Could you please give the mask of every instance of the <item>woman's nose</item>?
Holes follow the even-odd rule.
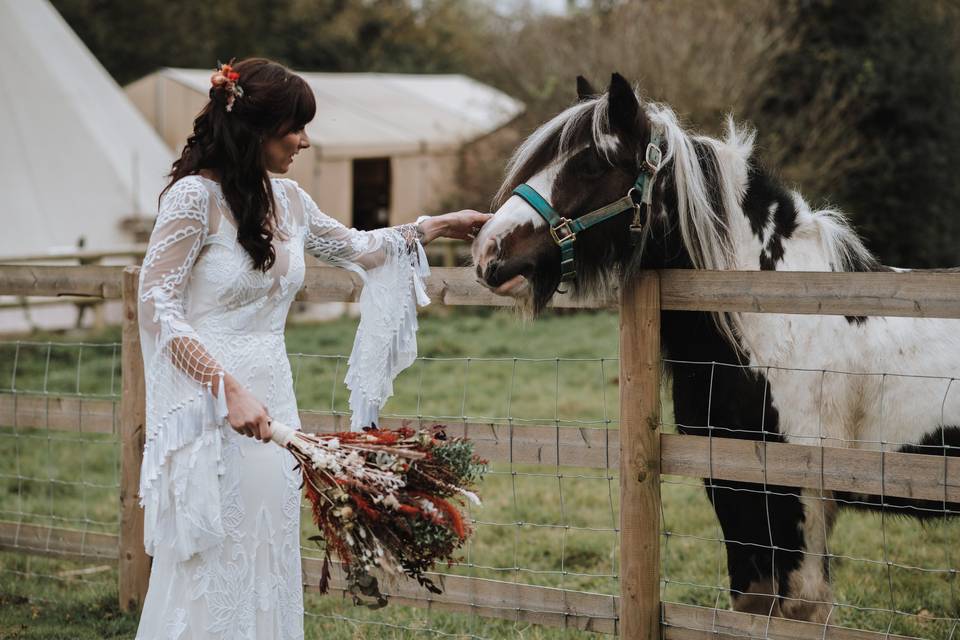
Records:
[[[305,132],[300,136],[300,141],[299,148],[304,149],[310,147],[310,142],[309,138]]]

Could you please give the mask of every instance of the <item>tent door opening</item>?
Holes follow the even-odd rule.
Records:
[[[390,192],[391,182],[390,159],[386,158],[353,159],[353,227],[362,230],[370,230],[388,226],[390,221]]]

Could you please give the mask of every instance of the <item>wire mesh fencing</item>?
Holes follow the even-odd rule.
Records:
[[[664,360],[674,379],[705,381],[695,407],[674,408],[668,395],[661,412],[663,432],[705,436],[708,449],[724,449],[731,440],[751,441],[760,464],[754,482],[731,479],[731,473],[713,467],[721,457],[710,453],[704,478],[662,475],[662,598],[667,613],[670,603],[689,603],[715,610],[695,624],[678,628],[707,630],[724,627],[715,612],[731,607],[769,618],[795,617],[821,625],[826,638],[828,625],[875,632],[879,638],[895,635],[947,639],[956,637],[958,622],[956,542],[960,529],[950,478],[955,449],[945,428],[960,398],[955,378],[877,372],[854,372]],[[823,459],[831,450],[823,447],[870,452],[880,481],[875,491],[861,491],[854,485],[841,489]],[[763,451],[784,442],[812,445],[819,464],[809,465],[798,455],[792,467],[814,470],[801,487],[785,486],[766,463],[773,458]],[[747,375],[764,388],[751,411],[729,410],[728,380]],[[942,466],[942,486],[923,491],[922,465]],[[762,623],[755,630],[759,637],[770,637]],[[906,453],[940,457],[920,461]],[[771,387],[785,392],[773,402]],[[852,406],[858,407],[858,415],[844,414]],[[906,469],[894,466],[906,459]],[[734,398],[738,406],[749,399]],[[900,418],[914,416],[908,424]]]
[[[422,357],[395,381],[395,393],[382,414],[383,424],[441,425],[452,435],[465,435],[473,440],[479,454],[491,460],[490,469],[482,485],[483,506],[468,510],[473,532],[456,563],[438,568],[436,577],[446,593],[438,597],[407,585],[394,585],[394,603],[418,605],[418,609],[393,606],[374,612],[352,607],[348,596],[308,599],[307,621],[328,630],[335,625],[356,625],[399,633],[478,638],[514,637],[519,633],[536,633],[536,637],[595,637],[589,629],[610,633],[616,627],[619,586],[619,492],[616,462],[618,414],[618,358]],[[295,353],[290,355],[297,395],[305,428],[350,415],[342,383],[346,357]],[[317,548],[307,544],[302,549],[307,568],[322,558]],[[539,623],[561,628],[556,631],[531,627]],[[304,530],[309,532],[309,513],[303,513]],[[574,615],[578,602],[586,602],[581,615]],[[594,449],[585,456],[581,450],[586,442]],[[309,569],[306,588],[311,589]]]
[[[618,499],[615,432],[618,423],[617,358],[539,359],[501,358],[421,358],[396,381],[397,393],[383,416],[388,420],[446,426],[451,433],[463,433],[478,443],[479,453],[493,458],[483,491],[484,505],[469,512],[475,532],[455,564],[438,569],[449,601],[410,600],[409,585],[400,584],[388,611],[366,611],[343,597],[314,595],[320,551],[305,539],[310,534],[309,513],[303,518],[308,630],[347,637],[356,629],[407,636],[512,637],[520,632],[538,637],[569,637],[569,631],[535,631],[546,615],[551,626],[613,628],[617,618],[615,597],[618,592]],[[0,500],[5,597],[25,597],[33,604],[69,600],[78,585],[93,594],[115,592],[120,478],[119,410],[120,390],[120,344],[13,341],[0,344],[3,379],[8,382],[0,395],[0,473],[5,489]],[[348,417],[347,396],[342,383],[347,357],[291,353],[290,358],[305,426],[313,419]],[[565,591],[589,593],[606,601],[599,615],[591,602],[586,617],[563,623]],[[596,444],[595,451],[583,460],[581,443]],[[538,437],[530,442],[525,436],[535,430]]]
[[[307,628],[317,633],[474,638],[531,637],[590,637],[616,629],[619,583],[618,358],[424,357],[396,380],[396,394],[382,415],[388,424],[443,425],[453,434],[467,434],[493,461],[482,491],[484,505],[468,512],[474,531],[457,562],[436,571],[447,596],[411,595],[410,586],[394,585],[393,605],[378,612],[354,606],[347,594],[314,595],[322,552],[305,538],[311,535],[309,513],[303,517]],[[901,496],[831,491],[826,486],[799,489],[775,484],[730,481],[707,472],[704,479],[678,475],[662,475],[661,596],[665,604],[684,603],[724,611],[738,598],[753,597],[755,613],[779,616],[789,600],[819,610],[820,621],[886,634],[948,639],[956,636],[958,554],[954,547],[960,528],[951,496],[908,503]],[[119,391],[119,343],[0,342],[0,375],[6,383],[0,394],[0,529],[5,550],[2,577],[4,594],[40,603],[62,599],[73,589],[109,594],[116,589],[116,537],[118,533],[119,449],[117,434]],[[928,399],[936,394],[935,418],[945,425],[960,387],[953,378],[738,366],[706,362],[664,360],[667,371],[718,381],[726,375],[789,376],[817,391],[818,414],[804,433],[786,433],[791,441],[896,454],[916,444],[916,438],[897,440],[895,427],[882,426],[893,389],[906,385],[911,396]],[[289,354],[304,426],[349,416],[344,387],[345,355]],[[701,435],[718,448],[731,439],[782,442],[784,425],[761,406],[754,413],[757,423],[724,424],[719,382],[708,386],[703,423],[684,422],[675,417],[669,377],[661,393],[661,430]],[[831,423],[829,407],[852,386],[861,389],[867,411],[880,417],[879,437],[850,437]],[[783,502],[803,504],[805,519],[816,520],[821,536],[798,545],[782,532],[799,524],[784,516]],[[794,593],[780,583],[790,563],[808,571],[805,580],[822,579],[825,589]],[[752,577],[770,575],[768,599],[757,580],[740,589],[731,582],[731,563],[758,566]],[[739,518],[753,527],[745,532],[718,515],[712,504],[725,502],[740,507]],[[945,466],[952,451],[946,434],[918,452],[942,456]],[[578,610],[583,593],[590,596],[581,616],[563,614]]]
[[[117,539],[120,525],[118,508],[120,455],[117,434],[120,381],[120,344],[111,343],[0,341],[0,487],[0,545],[3,562],[0,571],[1,591],[8,597],[28,597],[31,602],[57,601],[79,588],[92,593],[108,593],[116,591]]]

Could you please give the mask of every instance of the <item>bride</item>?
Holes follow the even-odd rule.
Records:
[[[310,145],[304,127],[316,113],[313,93],[305,81],[281,65],[264,59],[251,59],[220,67],[211,79],[210,100],[201,112],[160,200],[159,213],[140,272],[139,304],[140,334],[145,364],[147,416],[140,494],[145,513],[145,548],[153,557],[152,572],[137,635],[140,640],[240,639],[259,640],[303,638],[303,609],[300,550],[300,481],[288,453],[268,443],[273,418],[295,427],[299,422],[283,331],[289,307],[303,281],[305,252],[332,264],[359,272],[365,281],[361,328],[368,340],[357,340],[351,362],[388,372],[415,351],[416,302],[426,302],[421,277],[426,266],[422,245],[439,236],[470,239],[490,216],[469,210],[420,219],[418,223],[367,232],[347,228],[319,211],[312,198],[293,181],[267,176],[286,173],[297,153]],[[351,388],[375,412],[382,398],[377,389],[361,389],[365,377],[357,370]]]

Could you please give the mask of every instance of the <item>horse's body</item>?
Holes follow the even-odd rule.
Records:
[[[559,251],[546,232],[546,224],[521,198],[508,196],[521,181],[530,184],[562,215],[571,219],[626,193],[638,170],[653,127],[660,129],[665,141],[664,164],[654,178],[653,201],[646,214],[645,243],[630,242],[629,215],[602,223],[577,239],[575,290],[585,294],[639,268],[688,268],[811,271],[884,271],[836,211],[812,211],[800,195],[784,188],[753,159],[753,136],[731,126],[724,141],[689,135],[664,106],[643,105],[621,77],[615,75],[608,94],[583,100],[539,129],[517,152],[500,195],[497,215],[484,227],[474,246],[478,277],[493,290],[516,297],[537,311],[546,304],[559,282]],[[672,376],[675,417],[682,433],[878,450],[958,455],[960,441],[960,379],[960,326],[952,321],[929,319],[756,314],[716,317],[707,313],[663,312],[662,344]],[[726,542],[733,604],[735,609],[819,621],[826,620],[832,607],[827,541],[838,505],[852,504],[925,517],[960,509],[959,505],[872,496],[841,495],[732,482],[706,481]]]

